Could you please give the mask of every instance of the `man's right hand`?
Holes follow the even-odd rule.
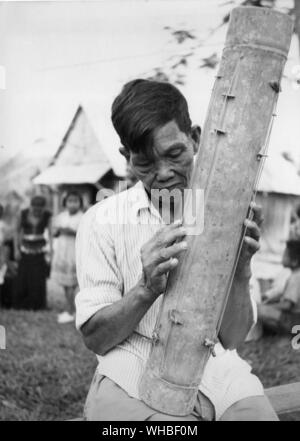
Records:
[[[161,229],[146,243],[141,247],[141,257],[143,268],[143,278],[142,283],[151,297],[155,299],[166,290],[167,273],[178,265],[178,260],[176,257],[181,252],[187,249],[187,242],[183,240],[186,235],[186,230],[182,225],[182,221],[176,221],[175,223],[165,226]]]

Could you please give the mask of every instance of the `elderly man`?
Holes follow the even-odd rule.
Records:
[[[138,79],[127,83],[112,105],[112,121],[122,143],[121,153],[126,157],[138,181],[134,187],[104,200],[94,206],[84,215],[77,237],[77,266],[80,291],[76,299],[77,316],[76,321],[87,347],[96,354],[99,362],[87,399],[85,409],[85,419],[103,421],[112,420],[150,420],[277,420],[276,416],[263,391],[263,387],[257,377],[252,374],[250,366],[237,355],[235,348],[242,343],[255,320],[255,309],[249,295],[250,259],[258,248],[261,209],[253,204],[254,221],[246,220],[248,229],[220,331],[215,357],[210,358],[204,371],[193,413],[187,417],[173,417],[156,412],[140,400],[138,386],[151,349],[152,335],[166,285],[167,273],[178,265],[178,255],[188,248],[185,239],[186,231],[179,220],[174,221],[177,206],[170,204],[168,214],[158,198],[151,198],[152,190],[183,190],[188,188],[201,133],[200,127],[191,125],[186,99],[172,84]],[[164,218],[169,214],[169,222]]]

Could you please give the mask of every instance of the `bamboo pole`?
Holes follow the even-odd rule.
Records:
[[[220,318],[225,306],[243,234],[243,223],[247,215],[259,172],[278,94],[283,70],[290,44],[293,24],[288,16],[268,8],[238,7],[232,11],[221,63],[215,82],[192,179],[191,188],[205,190],[205,225],[203,234],[187,238],[189,249],[180,260],[177,268],[170,273],[159,319],[153,335],[153,346],[140,386],[140,395],[146,404],[161,412],[173,415],[184,416],[192,411],[205,366],[216,340]]]
[[[298,37],[298,41],[299,55],[300,53],[300,0],[294,0],[294,6],[295,24],[295,31]]]

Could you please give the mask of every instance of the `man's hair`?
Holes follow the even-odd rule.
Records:
[[[137,152],[142,148],[151,144],[153,131],[158,128],[173,120],[176,122],[180,130],[187,134],[191,132],[191,122],[186,99],[177,88],[169,83],[140,79],[136,79],[125,84],[120,94],[117,96],[112,105],[112,123],[120,138],[122,145],[129,151]]]

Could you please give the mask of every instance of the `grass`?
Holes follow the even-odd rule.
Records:
[[[270,387],[288,383],[296,382],[300,382],[300,349],[296,350],[291,347],[291,339],[289,336],[285,337],[267,336],[256,342],[245,343],[239,351],[240,355],[250,363],[253,368],[253,372],[259,377],[265,387]],[[300,421],[300,412],[296,412],[292,414],[283,415],[280,419],[287,420]]]
[[[0,323],[5,326],[7,335],[6,350],[0,351],[0,420],[65,420],[81,415],[84,401],[96,366],[95,356],[87,350],[73,324],[58,325],[56,320],[57,312],[61,309],[63,296],[56,299],[50,298],[50,304],[54,310],[42,312],[18,311],[0,311]]]
[[[58,325],[56,321],[57,312],[63,308],[63,295],[57,288],[50,285],[50,311],[41,312],[19,311],[0,311],[0,323],[6,327],[7,337],[7,349],[0,352],[0,420],[44,420],[64,420],[76,417],[81,415],[85,399],[96,365],[95,357],[85,348],[79,335],[72,324],[64,325]],[[260,378],[266,387],[300,380],[300,350],[296,351],[292,349],[289,338],[281,338],[269,337],[257,342],[246,343],[241,349],[239,353],[252,364],[254,371]],[[300,413],[283,418],[300,420]]]

